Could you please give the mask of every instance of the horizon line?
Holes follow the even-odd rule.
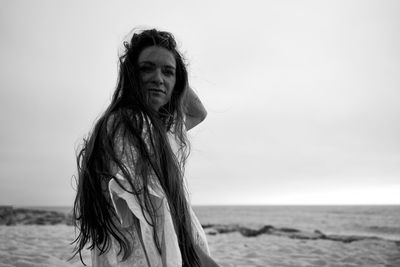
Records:
[[[204,204],[192,204],[191,206],[195,207],[208,206],[216,206],[214,207],[223,206],[400,206],[400,203],[343,203],[330,203],[326,204],[326,203],[321,204],[317,203],[309,204],[311,203],[295,203],[297,204],[289,203],[218,203],[208,204],[202,203]],[[42,208],[53,207],[73,207],[73,205],[33,205],[19,204],[15,205],[9,204],[0,204],[0,208],[3,207],[29,208],[37,208],[44,207]]]

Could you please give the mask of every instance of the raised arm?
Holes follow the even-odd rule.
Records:
[[[200,123],[206,118],[207,114],[207,112],[205,108],[199,98],[190,86],[188,88],[185,100],[186,112],[186,121],[185,125],[187,130],[191,129]]]

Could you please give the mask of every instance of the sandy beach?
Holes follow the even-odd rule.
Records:
[[[313,267],[328,266],[332,267],[379,266],[400,266],[400,250],[394,243],[390,243],[379,241],[360,241],[349,243],[345,243],[333,241],[315,240],[301,240],[284,237],[263,235],[256,237],[243,238],[239,233],[231,233],[226,235],[214,236],[208,236],[209,241],[213,255],[222,266],[237,266],[292,267],[296,266]]]
[[[400,267],[400,240],[378,236],[339,234],[326,234],[319,230],[307,230],[300,228],[279,227],[275,225],[265,225],[257,227],[250,224],[222,223],[203,224],[213,258],[222,266],[299,267],[319,267],[323,266],[332,267]],[[77,256],[71,259],[73,247],[71,243],[76,237],[75,229],[72,225],[72,218],[70,212],[60,212],[52,210],[41,210],[7,207],[2,206],[0,210],[0,267],[57,266],[84,266]],[[84,262],[91,267],[90,251],[86,250],[82,255]]]
[[[221,266],[245,266],[282,267],[297,266],[318,267],[323,266],[338,267],[369,266],[373,267],[382,266],[400,266],[400,250],[399,245],[392,241],[375,239],[367,239],[350,242],[314,239],[300,239],[292,238],[286,235],[273,235],[264,233],[254,237],[245,237],[238,231],[228,231],[219,234],[213,227],[208,227],[206,231],[212,255]],[[56,225],[22,225],[0,226],[0,267],[11,266],[23,267],[28,266],[83,266],[77,258],[67,261],[70,257],[72,248],[70,244],[75,235],[73,226],[58,224]],[[84,262],[90,267],[90,254],[87,250],[83,255]]]

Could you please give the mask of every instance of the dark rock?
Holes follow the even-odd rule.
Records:
[[[13,207],[11,206],[0,206],[0,225],[11,225],[15,224],[14,219],[14,214]]]
[[[255,237],[264,234],[287,237],[288,238],[306,240],[327,240],[340,242],[347,243],[364,240],[383,240],[382,238],[374,237],[362,236],[348,235],[350,236],[342,235],[327,235],[317,229],[312,232],[302,231],[297,229],[291,228],[276,228],[270,225],[266,225],[258,229],[252,229],[247,227],[236,225],[214,225],[210,224],[208,225],[203,225],[203,228],[208,228],[207,234],[210,235],[222,234],[236,232],[240,232],[243,236],[248,237]],[[389,241],[394,242],[400,249],[400,240],[395,241],[391,240]]]
[[[250,237],[254,237],[259,235],[263,233],[262,232],[261,229],[257,230],[247,228],[243,227],[241,227],[240,229],[239,227],[239,231],[243,236]]]
[[[276,229],[274,228],[276,227],[274,227],[270,225],[266,225],[262,227],[261,230],[263,233],[268,233]]]
[[[326,237],[326,235],[322,232],[318,230],[315,230],[314,233],[320,236],[321,239],[325,239]]]
[[[289,228],[279,228],[280,231],[287,233],[296,233],[301,232],[297,229]]]
[[[61,212],[54,211],[38,210],[23,208],[14,208],[10,206],[0,206],[0,225],[14,225],[18,224],[25,225],[47,225],[64,224],[71,225],[73,224],[72,215],[70,214],[67,215]]]
[[[212,236],[219,234],[214,230],[209,230],[211,231],[207,231],[206,234],[209,235],[214,235]]]
[[[299,231],[298,233],[294,233],[288,236],[293,239],[313,240],[321,239],[321,235],[318,234],[314,232],[313,233],[305,232],[301,232]]]
[[[213,227],[218,233],[229,233],[233,232],[238,231],[239,227],[236,225],[217,225]]]
[[[210,228],[211,228],[215,225],[213,224],[206,224],[202,225],[202,227],[203,229]]]

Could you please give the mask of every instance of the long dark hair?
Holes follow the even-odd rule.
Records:
[[[186,92],[188,76],[186,68],[182,55],[178,52],[175,39],[170,33],[153,29],[133,34],[130,42],[124,42],[125,51],[119,59],[119,74],[117,86],[110,105],[98,120],[89,136],[85,139],[82,147],[77,156],[78,173],[77,190],[73,213],[75,225],[79,230],[79,234],[75,241],[75,255],[81,252],[87,244],[89,249],[99,249],[100,254],[105,253],[110,247],[111,237],[117,241],[124,260],[131,255],[131,245],[127,237],[122,234],[117,217],[108,192],[108,182],[114,178],[117,183],[128,192],[135,195],[142,208],[142,212],[146,211],[150,216],[146,219],[153,227],[154,238],[158,251],[162,253],[156,231],[157,219],[157,209],[151,201],[148,187],[155,176],[158,180],[166,196],[176,230],[184,266],[199,266],[199,259],[196,253],[188,202],[183,180],[184,165],[189,151],[189,146],[184,129],[184,116],[183,99]],[[157,112],[149,106],[146,92],[141,88],[140,83],[138,60],[140,54],[146,47],[157,46],[167,49],[175,56],[176,64],[176,81],[170,101]],[[179,152],[177,157],[172,151],[167,136],[168,131],[173,133],[178,142]],[[115,166],[129,183],[130,188],[124,187],[115,176]],[[116,144],[122,140],[122,155],[133,155],[128,162],[121,157],[121,148]],[[135,182],[140,176],[140,187]]]

